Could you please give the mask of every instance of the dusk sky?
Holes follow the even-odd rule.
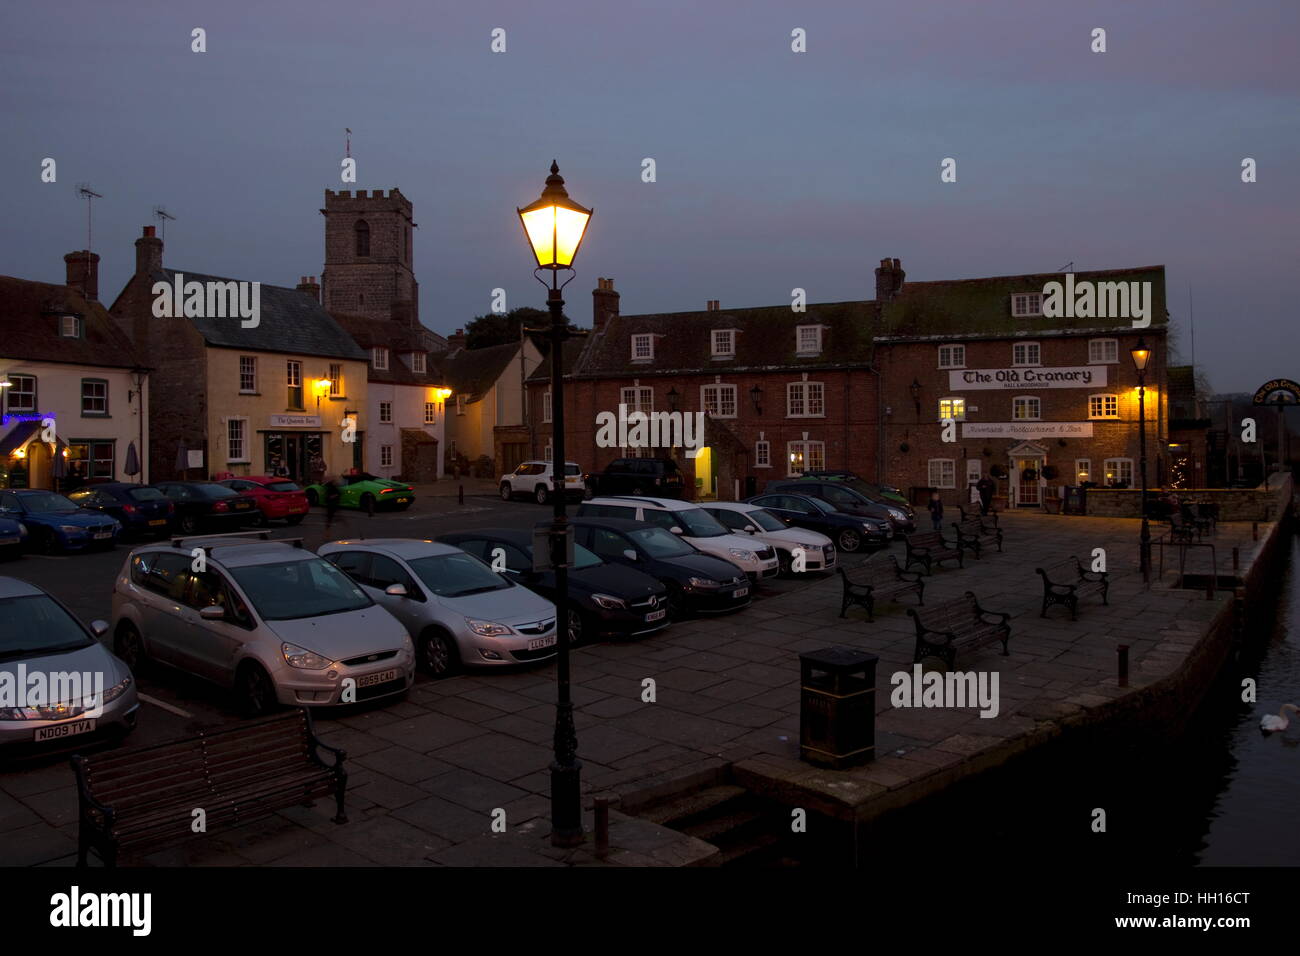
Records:
[[[505,288],[509,307],[545,305],[514,209],[536,199],[554,157],[576,201],[596,208],[566,310],[585,325],[597,276],[613,276],[624,313],[776,305],[801,286],[812,303],[871,298],[879,258],[900,257],[910,281],[1164,264],[1181,359],[1190,360],[1189,291],[1195,303],[1195,357],[1217,391],[1250,391],[1273,375],[1300,378],[1300,330],[1286,283],[1295,280],[1300,236],[1300,130],[1300,5],[1295,0],[1062,2],[622,2],[223,2],[8,2],[0,13],[0,98],[4,119],[5,228],[0,239],[0,274],[61,283],[64,253],[86,246],[86,206],[74,186],[86,181],[105,197],[94,204],[93,249],[101,255],[100,298],[110,304],[134,268],[133,242],[160,203],[178,218],[165,229],[168,267],[290,286],[323,268],[323,189],[399,187],[416,208],[415,263],[424,323],[444,335],[490,309],[493,288]],[[351,127],[359,181],[340,183],[345,127]],[[57,184],[40,182],[42,158],[57,159]],[[939,181],[944,157],[957,159],[957,183]],[[191,53],[192,28],[207,30],[207,53]],[[1241,182],[1242,158],[1258,161],[1258,182]],[[807,53],[791,52],[792,29],[807,30]],[[1107,53],[1089,51],[1095,27],[1106,29]],[[657,183],[641,182],[643,158],[656,160]],[[506,30],[506,53],[491,53],[491,31]]]

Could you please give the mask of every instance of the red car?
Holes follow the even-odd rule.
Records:
[[[258,527],[265,526],[270,519],[284,519],[291,525],[297,525],[309,511],[307,496],[302,488],[290,479],[271,476],[249,476],[223,480],[218,483],[255,499],[259,514],[252,523]]]

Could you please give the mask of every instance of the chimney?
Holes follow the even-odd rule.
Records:
[[[706,311],[720,311],[720,300],[706,300]]]
[[[315,301],[320,302],[320,287],[315,276],[303,276],[296,287],[296,291],[310,295]]]
[[[880,266],[875,270],[876,282],[876,302],[883,304],[889,302],[901,291],[905,277],[905,273],[902,269],[900,260],[896,258],[891,259],[885,258],[880,261]]]
[[[163,242],[155,236],[155,226],[144,226],[142,238],[136,240],[136,275],[147,275],[162,270]]]
[[[466,337],[463,330],[458,328],[453,335],[447,337],[448,352],[452,352],[465,347]]]
[[[80,250],[65,255],[66,275],[66,284],[88,300],[98,300],[98,269],[99,255],[87,250]]]
[[[619,315],[619,305],[620,295],[614,288],[614,282],[612,278],[598,278],[598,287],[592,292],[593,300],[593,331],[597,334],[601,332],[608,319]]]

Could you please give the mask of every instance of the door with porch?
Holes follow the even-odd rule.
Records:
[[[1042,503],[1040,480],[1041,472],[1046,460],[1047,452],[1045,448],[1032,442],[1023,442],[1008,450],[1008,457],[1011,465],[1010,474],[1011,489],[1014,496],[1014,504],[1018,507],[1041,507]]]

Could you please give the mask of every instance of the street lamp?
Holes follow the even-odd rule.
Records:
[[[919,421],[920,405],[920,396],[922,387],[918,380],[914,377],[913,383],[908,387],[911,394]]]
[[[569,331],[563,309],[562,287],[574,278],[571,274],[563,285],[558,283],[559,270],[573,271],[572,266],[593,211],[572,202],[554,160],[540,199],[517,211],[536,262],[535,277],[546,286],[541,270],[551,270],[547,301],[550,315],[553,462],[552,492],[554,513],[549,535],[550,556],[555,575],[555,599],[558,646],[556,718],[553,739],[554,759],[551,765],[552,844],[559,847],[573,847],[582,844],[580,773],[570,685],[570,631],[567,575],[572,533],[566,519],[564,470],[566,461],[562,353]]]
[[[1144,337],[1140,337],[1135,346],[1130,350],[1138,378],[1139,416],[1139,438],[1141,503],[1140,561],[1144,585],[1150,587],[1150,531],[1147,510],[1147,466],[1145,436],[1145,375],[1151,352],[1145,344]]]
[[[667,398],[669,403],[670,411],[677,412],[680,399],[680,396],[674,386],[667,394]]]
[[[756,384],[749,391],[749,395],[756,414],[761,416],[762,412],[761,405],[761,401],[763,393],[761,387]]]

